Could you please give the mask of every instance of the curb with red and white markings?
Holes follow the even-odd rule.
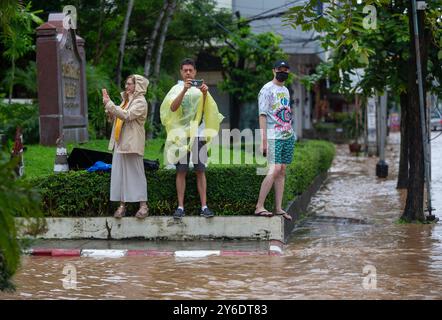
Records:
[[[252,250],[248,251],[240,250],[178,250],[174,251],[166,250],[140,249],[68,249],[44,248],[35,248],[25,251],[26,254],[34,256],[68,257],[85,257],[108,258],[117,258],[129,256],[173,256],[177,258],[202,258],[212,256],[262,256],[264,255],[279,256],[283,254],[283,243],[279,241],[270,241],[268,250]]]

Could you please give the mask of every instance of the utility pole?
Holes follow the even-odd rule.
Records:
[[[368,97],[367,102],[366,114],[367,132],[367,155],[372,156],[377,154],[376,135],[376,98],[373,92],[372,95]]]
[[[386,126],[387,104],[387,97],[388,93],[386,87],[383,94],[380,98],[380,111],[379,113],[380,117],[379,126],[379,139],[380,143],[379,148],[379,160],[376,166],[376,173],[377,177],[382,178],[386,178],[388,175],[388,165],[385,161],[385,154]]]
[[[425,181],[427,192],[427,209],[429,213],[427,220],[434,221],[436,217],[432,214],[431,193],[430,171],[431,161],[429,157],[429,141],[427,131],[427,126],[425,122],[425,116],[423,84],[422,71],[421,61],[420,42],[418,23],[417,12],[417,7],[416,0],[411,0],[413,21],[413,25],[415,42],[416,57],[418,88],[419,98],[420,114],[421,126],[422,130],[423,152],[425,175]],[[425,10],[426,6],[425,1],[418,1],[419,10]]]

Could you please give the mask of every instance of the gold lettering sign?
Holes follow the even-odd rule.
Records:
[[[66,108],[78,108],[79,106],[79,104],[77,103],[65,103],[64,106]]]
[[[78,80],[80,79],[80,68],[71,61],[70,62],[64,63],[62,65],[62,76],[68,78],[70,78]]]
[[[77,95],[77,83],[65,83],[64,86],[65,97],[68,98],[75,98]]]

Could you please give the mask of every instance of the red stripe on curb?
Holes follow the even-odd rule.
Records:
[[[52,256],[57,257],[77,257],[81,255],[81,250],[79,249],[56,249],[52,250]]]
[[[150,250],[128,250],[126,256],[173,256],[174,254],[174,252],[170,251]]]
[[[80,256],[81,254],[81,250],[79,249],[56,249],[48,248],[50,249],[44,248],[35,248],[30,250],[30,255],[35,256],[52,256],[56,257],[71,256]]]
[[[52,249],[45,249],[37,248],[32,250],[30,254],[34,256],[51,256],[52,254]]]
[[[269,252],[263,251],[239,251],[225,250],[221,250],[220,256],[248,256],[265,255],[269,255]]]

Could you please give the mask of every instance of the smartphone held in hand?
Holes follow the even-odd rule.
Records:
[[[190,81],[191,85],[192,86],[197,87],[201,87],[204,81],[203,79],[197,80],[198,79],[194,79]]]

